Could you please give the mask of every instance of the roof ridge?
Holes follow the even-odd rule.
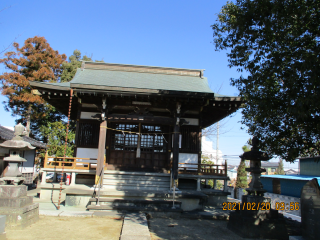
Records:
[[[167,67],[145,66],[141,65],[121,64],[114,63],[88,62],[84,61],[83,60],[81,69],[83,70],[87,69],[100,70],[119,71],[147,73],[164,74],[174,75],[187,76],[198,77],[203,78],[203,73],[204,69],[191,69],[177,68]]]

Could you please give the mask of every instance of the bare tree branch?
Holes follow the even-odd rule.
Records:
[[[6,48],[5,46],[3,47],[4,49],[0,51],[0,57],[9,49],[13,46],[13,44],[18,38],[18,36],[19,38],[21,34],[20,34],[16,37],[15,38]],[[0,13],[3,11],[8,9],[12,7],[11,5],[9,6],[4,8],[0,10]]]
[[[13,44],[18,38],[19,37],[22,35],[20,34],[16,37],[15,38],[7,47],[6,47],[0,52],[0,56],[13,46]]]

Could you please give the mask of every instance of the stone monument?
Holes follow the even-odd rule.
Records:
[[[312,180],[305,184],[306,185],[302,188],[300,201],[301,211],[301,225],[302,235],[305,239],[309,239],[313,240],[320,239],[320,189],[317,177],[312,179]]]
[[[264,197],[265,190],[260,180],[261,173],[267,170],[261,168],[261,161],[267,161],[271,158],[265,153],[258,150],[259,140],[255,136],[252,140],[252,151],[246,152],[239,157],[246,160],[250,160],[250,168],[246,168],[246,171],[251,172],[252,179],[249,186],[246,190],[248,194],[242,196],[242,203],[236,204],[234,205],[232,210],[236,210],[231,212],[228,224],[228,228],[242,237],[247,238],[279,239],[289,239],[289,238],[285,224],[285,220],[282,214],[279,214],[277,210],[271,209],[271,199]]]
[[[35,222],[39,219],[39,203],[33,203],[33,196],[27,196],[27,186],[22,185],[24,179],[21,172],[19,170],[19,164],[26,161],[22,156],[24,150],[28,150],[36,148],[29,143],[23,140],[22,136],[24,135],[24,126],[18,123],[15,127],[14,139],[6,141],[0,144],[0,147],[7,148],[10,150],[10,156],[3,159],[3,161],[7,161],[9,165],[8,170],[3,178],[0,178],[0,215],[6,215],[6,227],[23,228]]]

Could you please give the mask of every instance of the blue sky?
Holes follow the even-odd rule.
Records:
[[[44,36],[53,49],[70,56],[75,49],[79,49],[83,55],[91,56],[95,60],[104,60],[105,62],[195,69],[205,69],[204,74],[208,79],[211,90],[216,91],[221,88],[219,94],[238,96],[238,90],[230,85],[230,78],[235,78],[241,76],[236,70],[228,67],[226,52],[217,52],[214,47],[211,27],[226,0],[204,1],[169,1],[165,0],[159,1],[125,1],[121,0],[117,1],[85,1],[63,0],[48,1],[2,0],[0,4],[0,10],[9,7],[0,13],[0,50],[4,49],[14,40],[22,46],[24,41],[28,38],[36,36]],[[229,164],[238,164],[239,158],[231,155],[239,156],[242,152],[242,147],[250,137],[245,130],[241,130],[241,113],[239,111],[227,119],[220,131],[219,148],[227,158]],[[4,126],[14,126],[14,119],[0,105],[0,124]],[[7,71],[0,64],[0,73]],[[213,138],[213,143],[214,149],[217,141]],[[0,101],[4,101],[5,97],[1,96]]]

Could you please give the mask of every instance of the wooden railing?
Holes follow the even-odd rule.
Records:
[[[87,170],[95,170],[97,165],[97,159],[88,158],[68,157],[59,157],[47,156],[46,154],[44,161],[44,168],[62,169],[62,167],[65,169]]]
[[[179,167],[178,168],[179,174],[183,174],[202,175],[212,175],[223,176],[227,176],[227,162],[224,162],[226,163],[221,165],[207,164],[187,163],[179,163]]]

